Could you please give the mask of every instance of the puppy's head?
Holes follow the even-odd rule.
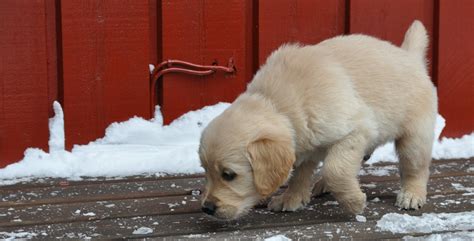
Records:
[[[203,212],[221,219],[235,219],[245,214],[262,199],[276,191],[288,179],[295,157],[291,135],[284,124],[274,120],[270,120],[261,122],[252,117],[250,113],[229,113],[235,110],[231,110],[223,114],[210,123],[203,133],[199,152],[202,165],[206,173],[206,189],[202,204]]]

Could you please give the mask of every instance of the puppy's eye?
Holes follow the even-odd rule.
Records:
[[[234,172],[229,170],[224,170],[222,174],[222,178],[227,181],[231,181],[238,175]]]

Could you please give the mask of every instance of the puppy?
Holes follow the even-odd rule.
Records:
[[[288,180],[288,188],[282,195],[274,197],[269,204],[269,208],[276,211],[295,211],[310,202],[313,186],[316,192],[329,191],[346,210],[355,214],[363,212],[367,196],[361,191],[357,177],[364,156],[370,155],[376,147],[390,141],[395,141],[397,153],[400,160],[401,188],[395,205],[407,209],[417,209],[425,203],[434,132],[435,117],[437,112],[437,98],[434,87],[427,72],[425,56],[428,43],[427,33],[421,22],[415,21],[410,27],[400,48],[388,42],[364,35],[339,36],[311,46],[287,44],[274,51],[256,74],[245,92],[237,98],[231,106],[207,126],[202,134],[199,153],[207,181],[203,204],[203,211],[220,219],[235,219],[245,214],[256,204],[276,191]],[[313,175],[319,161],[324,161],[321,181],[316,184]]]

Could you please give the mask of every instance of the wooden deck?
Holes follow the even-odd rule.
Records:
[[[396,192],[399,188],[397,165],[386,163],[363,167],[366,173],[360,177],[362,187],[368,198],[368,206],[363,215],[367,218],[367,222],[357,222],[354,217],[343,213],[339,206],[333,202],[333,198],[329,195],[313,198],[312,202],[303,210],[295,212],[274,213],[267,210],[264,205],[259,206],[247,216],[237,221],[225,222],[214,220],[205,216],[200,210],[200,193],[204,180],[201,175],[156,177],[152,176],[137,176],[124,179],[88,179],[80,181],[69,181],[57,179],[40,180],[0,187],[0,238],[8,237],[7,233],[31,232],[35,234],[34,238],[46,239],[61,238],[127,238],[168,237],[165,239],[217,239],[232,238],[249,239],[264,238],[279,234],[295,239],[342,238],[363,239],[400,238],[407,235],[417,236],[426,234],[394,234],[376,229],[376,222],[385,214],[390,212],[407,213],[411,215],[419,215],[423,212],[458,212],[474,210],[473,195],[462,195],[467,191],[454,188],[453,183],[458,183],[471,189],[474,185],[473,159],[461,159],[459,160],[439,160],[433,162],[429,190],[428,204],[420,211],[402,211],[394,207]],[[154,232],[146,234],[132,234],[140,227],[150,227]],[[388,175],[376,176],[372,174],[384,172]],[[380,201],[374,202],[377,197]]]

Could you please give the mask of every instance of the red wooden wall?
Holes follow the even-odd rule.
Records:
[[[474,1],[470,0],[459,0],[455,1],[445,0],[440,0],[439,5],[439,28],[438,51],[438,87],[439,109],[440,113],[447,119],[447,127],[443,134],[451,136],[460,136],[466,133],[473,131],[474,127],[474,35],[472,28],[474,25]]]
[[[167,124],[189,110],[223,101],[231,102],[245,87],[258,67],[275,48],[286,42],[299,42],[313,44],[336,35],[354,33],[366,33],[400,44],[407,28],[414,19],[422,20],[430,33],[431,41],[429,53],[431,74],[438,87],[440,112],[448,120],[444,135],[454,137],[474,131],[474,55],[473,32],[468,29],[473,24],[474,1],[468,0],[333,0],[240,0],[232,1],[210,0],[87,0],[78,1],[42,0],[1,0],[0,8],[0,167],[21,159],[26,146],[47,149],[48,131],[48,118],[52,116],[52,101],[59,100],[64,108],[67,146],[86,143],[102,136],[106,127],[112,122],[125,120],[133,116],[151,117],[149,64],[157,64],[166,59],[178,59],[206,65],[214,64],[225,65],[231,57],[236,64],[236,74],[218,73],[204,77],[169,73],[159,80],[156,92]]]
[[[0,167],[10,162],[21,159],[24,150],[28,147],[34,146],[47,149],[48,131],[48,118],[50,114],[52,100],[56,98],[55,89],[51,87],[56,85],[56,73],[54,25],[49,24],[54,20],[50,14],[55,12],[51,5],[54,1],[2,0],[0,4]]]
[[[106,127],[112,122],[126,120],[135,115],[149,118],[149,73],[148,69],[150,50],[150,33],[149,2],[133,0],[111,0],[107,1],[87,0],[80,1],[61,1],[62,57],[63,74],[62,85],[65,120],[66,142],[68,146],[78,143],[86,143],[103,135]]]
[[[253,74],[253,41],[252,36],[253,16],[253,4],[251,0],[229,1],[213,0],[209,1],[199,0],[182,1],[170,0],[163,0],[162,5],[162,59],[177,59],[189,61],[195,63],[208,65],[215,63],[226,66],[229,59],[233,58],[236,65],[237,75],[226,75],[219,72],[211,76],[203,77],[175,74],[165,75],[162,80],[162,110],[164,114],[164,121],[167,123],[190,110],[222,101],[231,102],[237,94],[244,91],[247,82]]]

